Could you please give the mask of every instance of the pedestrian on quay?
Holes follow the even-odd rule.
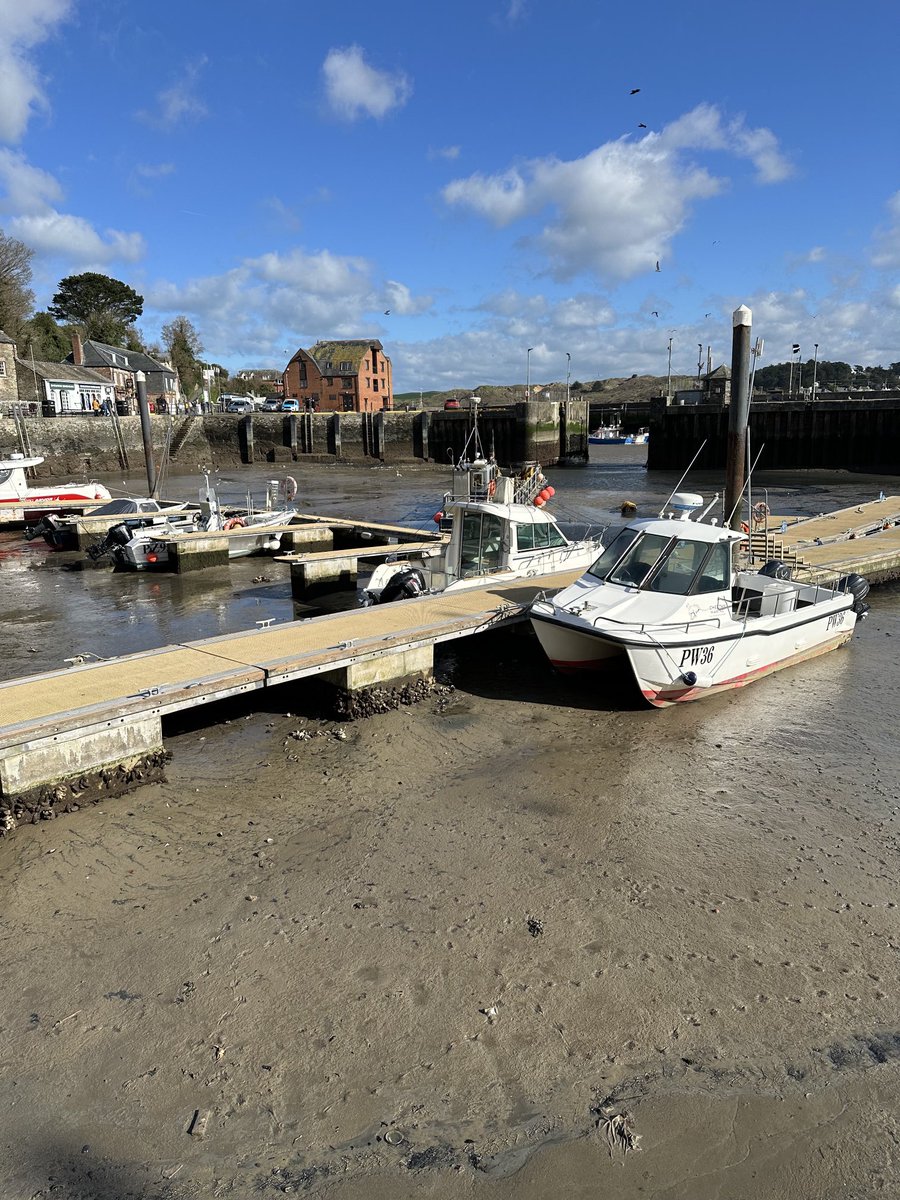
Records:
[[[95,395],[92,401],[92,410],[95,415],[100,415],[101,411],[101,406],[99,398]]]

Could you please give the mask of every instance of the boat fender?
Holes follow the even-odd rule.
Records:
[[[493,478],[488,484],[487,491],[487,495],[488,499],[492,499],[496,491],[496,482]]]
[[[747,523],[742,521],[740,527],[742,533],[747,534],[750,532],[749,527]]]
[[[769,560],[763,567],[759,569],[758,574],[766,576],[777,580],[786,581],[791,579],[792,572],[790,566],[779,560]]]
[[[439,510],[433,516],[432,520],[436,525],[440,525],[444,518],[444,512]]]
[[[294,477],[286,476],[282,483],[282,490],[285,501],[289,503],[293,501],[297,495],[298,487],[297,481]]]
[[[240,517],[235,517],[227,520],[224,524],[223,531],[229,531],[238,528],[246,527],[246,521]]]
[[[393,575],[382,590],[379,597],[379,603],[387,603],[403,599],[412,598],[422,595],[426,592],[427,588],[424,575],[419,569],[410,567],[400,570]]]
[[[694,687],[697,682],[697,676],[695,672],[691,671],[685,671],[687,672],[682,672],[681,677],[686,686],[690,688]]]
[[[863,620],[870,607],[864,602],[870,590],[868,581],[857,573],[852,573],[839,579],[837,586],[838,590],[848,592],[854,597],[853,611]]]

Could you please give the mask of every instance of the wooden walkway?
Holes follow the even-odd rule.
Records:
[[[425,647],[524,619],[527,607],[538,591],[565,587],[582,573],[569,571],[496,587],[486,586],[308,619],[258,630],[207,639],[0,683],[0,751],[105,723],[118,723],[140,715],[157,717],[245,692],[337,669],[417,647]]]
[[[866,576],[871,583],[879,583],[900,576],[900,496],[892,495],[882,499],[807,518],[769,517],[764,530],[754,531],[753,542],[756,556],[780,559],[795,565],[795,576],[820,581],[852,573]]]

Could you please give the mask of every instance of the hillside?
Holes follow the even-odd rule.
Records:
[[[591,403],[617,405],[648,400],[665,392],[666,376],[638,375],[634,376],[587,382],[577,382],[570,385],[570,395],[574,398],[589,399]],[[520,384],[501,386],[482,385],[472,389],[457,388],[442,392],[432,391],[422,393],[423,406],[427,409],[441,409],[447,399],[467,400],[471,395],[478,395],[485,406],[505,405],[523,400],[525,387]],[[533,383],[535,398],[548,392],[553,400],[565,398],[565,382]],[[394,398],[396,407],[419,407],[420,392],[396,394]],[[672,389],[689,387],[692,380],[672,376]]]

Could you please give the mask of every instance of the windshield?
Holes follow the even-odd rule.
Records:
[[[603,551],[599,558],[590,566],[587,573],[599,579],[605,579],[609,571],[638,536],[637,531],[630,529],[622,529]]]

